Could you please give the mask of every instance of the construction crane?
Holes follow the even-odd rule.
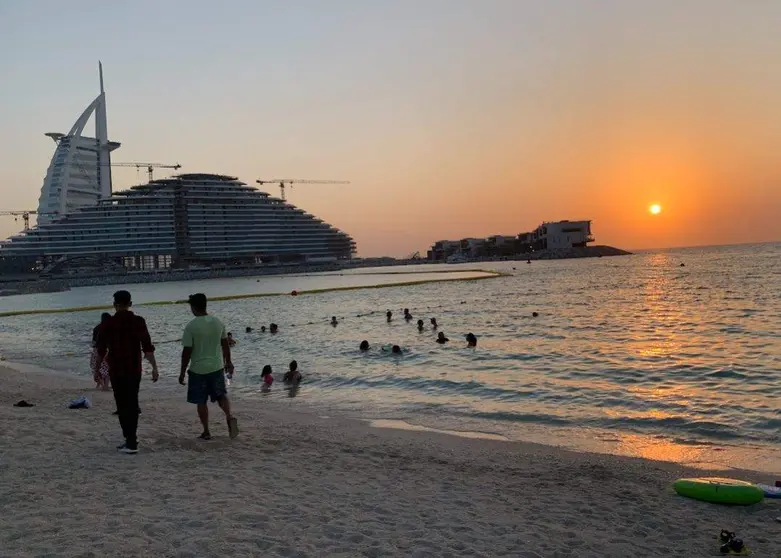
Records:
[[[281,198],[284,202],[286,200],[285,191],[286,185],[292,188],[293,184],[350,184],[350,181],[320,180],[292,179],[271,179],[267,180],[256,180],[257,183],[261,185],[268,184],[278,184],[281,192]]]
[[[142,168],[147,168],[149,182],[153,181],[153,168],[162,168],[178,170],[182,166],[179,164],[145,163],[137,162],[119,162],[115,163],[111,162],[109,166],[116,167],[134,167],[138,170]]]
[[[29,222],[31,214],[40,214],[34,210],[12,210],[10,211],[0,211],[0,216],[13,216],[17,222],[19,217],[21,217],[23,221],[24,225],[24,230],[27,231],[30,229]],[[42,213],[42,215],[55,215],[52,213]]]
[[[107,163],[108,166],[117,167],[135,167],[138,171],[142,168],[146,168],[150,183],[153,179],[153,168],[165,168],[177,170],[182,167],[178,163],[174,164],[149,163],[133,162],[118,162],[116,163]],[[46,135],[52,139],[58,145],[63,137],[65,137],[64,134],[58,133],[47,133]],[[83,171],[86,175],[86,171],[81,163],[74,163]]]

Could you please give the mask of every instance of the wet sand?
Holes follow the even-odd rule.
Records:
[[[546,446],[466,438],[436,433],[373,428],[360,422],[287,411],[285,400],[233,401],[242,433],[231,442],[219,409],[212,407],[212,441],[201,442],[195,409],[184,402],[184,389],[174,392],[175,377],[164,377],[157,386],[147,379],[142,383],[139,455],[118,455],[114,449],[121,438],[111,393],[95,392],[88,378],[26,373],[0,366],[0,556],[287,556],[296,557],[351,556],[620,557],[665,556],[695,557],[719,555],[715,537],[722,528],[738,532],[757,556],[781,556],[781,501],[769,501],[750,507],[725,507],[677,497],[670,486],[674,478],[704,474],[671,464],[623,457],[572,452]],[[94,402],[90,410],[67,410],[65,403],[84,393]],[[754,481],[773,481],[772,476],[732,470],[722,474]],[[35,404],[31,409],[11,406],[21,398]]]

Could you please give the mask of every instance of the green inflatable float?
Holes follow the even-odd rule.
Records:
[[[734,479],[724,478],[684,478],[676,481],[673,485],[676,492],[680,495],[699,500],[715,503],[741,505],[750,505],[763,501],[764,493],[762,489],[751,483]]]

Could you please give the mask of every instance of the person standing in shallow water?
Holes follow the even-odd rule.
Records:
[[[91,357],[91,368],[93,372],[93,378],[96,383],[96,387],[105,391],[109,390],[109,367],[108,362],[105,358],[96,373],[96,364],[98,357],[97,343],[99,334],[101,328],[111,317],[110,313],[104,312],[101,316],[101,323],[96,326],[93,330],[92,341],[92,345],[93,349]]]
[[[114,307],[117,312],[100,327],[97,340],[97,357],[95,365],[95,373],[99,372],[105,358],[108,358],[110,376],[119,420],[125,440],[117,449],[122,453],[131,454],[138,453],[137,430],[139,418],[139,401],[138,397],[142,372],[142,353],[153,366],[152,381],[157,383],[159,376],[158,369],[154,354],[155,348],[152,342],[144,319],[134,314],[130,309],[132,304],[131,295],[128,291],[120,290],[114,294]]]
[[[225,381],[226,373],[232,376],[234,369],[231,359],[230,347],[224,324],[217,318],[207,314],[207,298],[203,293],[197,293],[189,297],[190,308],[195,318],[189,322],[185,328],[182,340],[181,370],[179,380],[180,385],[187,385],[187,402],[197,405],[197,410],[203,429],[200,439],[207,440],[211,439],[209,424],[208,400],[218,403],[226,417],[230,438],[235,438],[238,434],[238,426],[236,418],[232,416]]]

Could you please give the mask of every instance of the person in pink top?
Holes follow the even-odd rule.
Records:
[[[263,369],[261,374],[262,390],[267,391],[269,390],[274,380],[272,374],[272,369],[270,365],[265,365]]]

